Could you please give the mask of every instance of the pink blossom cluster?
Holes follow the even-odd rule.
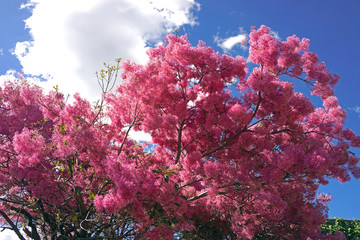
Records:
[[[319,202],[326,205],[330,203],[329,202],[333,199],[331,195],[327,193],[320,193],[319,195],[318,193],[317,199]]]

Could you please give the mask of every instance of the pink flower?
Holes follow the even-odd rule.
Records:
[[[334,96],[330,96],[332,97],[329,97],[325,100],[323,104],[325,108],[329,109],[330,108],[334,108],[338,106],[338,101],[336,97]]]
[[[13,142],[15,151],[18,155],[19,161],[19,166],[26,167],[31,166],[35,166],[42,161],[42,157],[44,156],[45,139],[36,131],[25,128],[20,134],[15,134]]]
[[[330,194],[326,193],[320,193],[319,195],[318,193],[317,200],[321,203],[327,205],[328,205],[331,200],[332,200],[332,196]]]

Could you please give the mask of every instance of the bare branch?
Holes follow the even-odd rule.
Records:
[[[12,155],[18,155],[16,153],[8,151],[9,150],[1,149],[0,147],[0,151],[2,151],[8,153]]]
[[[11,227],[11,228],[16,234],[19,238],[21,240],[26,240],[22,235],[17,227],[11,220],[7,215],[6,213],[0,210],[0,213],[7,222]]]
[[[261,100],[262,102],[261,92],[259,92],[258,95],[258,102],[256,106],[252,116],[248,124],[239,131],[225,141],[223,143],[212,149],[203,153],[202,156],[203,157],[204,157],[208,156],[217,151],[229,145],[230,145],[230,143],[243,133],[249,131],[248,128],[250,123],[255,117],[260,106]]]
[[[181,154],[182,150],[181,148],[182,132],[184,125],[185,121],[184,121],[180,123],[180,126],[178,130],[178,135],[177,148],[177,152],[175,160],[175,164],[177,164],[179,161]]]
[[[190,185],[198,182],[199,182],[204,180],[201,178],[197,180],[195,180],[193,181],[185,184],[179,187],[178,189],[180,189]]]
[[[122,142],[119,148],[118,152],[118,156],[119,156],[125,143],[130,131],[138,122],[141,118],[140,107],[138,103],[136,103],[134,115],[133,119],[128,128],[126,132]]]

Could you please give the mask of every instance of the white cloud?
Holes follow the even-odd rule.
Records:
[[[0,232],[0,240],[14,240],[18,239],[18,238],[15,233],[10,232],[12,231],[6,230],[4,232]]]
[[[226,38],[222,38],[217,35],[214,40],[215,43],[226,52],[231,50],[235,45],[241,45],[242,42],[245,41],[247,36],[242,29],[240,29],[240,33],[237,35]]]
[[[360,107],[358,106],[356,107],[353,108],[353,109],[355,112],[360,114]]]
[[[11,69],[7,71],[4,75],[0,75],[0,84],[4,82],[5,81],[12,81],[16,79],[17,77],[17,72],[14,70]]]
[[[11,230],[7,229],[1,232],[0,233],[0,240],[17,240],[19,239],[15,232]],[[25,236],[24,232],[23,235],[24,236]]]
[[[240,35],[230,37],[226,39],[223,39],[220,43],[220,47],[222,47],[224,49],[229,50],[233,48],[236,44],[240,44],[246,39],[246,35],[238,34]]]
[[[148,42],[155,43],[162,39],[165,33],[185,24],[196,24],[192,11],[199,10],[200,5],[193,0],[135,0],[30,0],[20,8],[30,8],[33,15],[25,21],[26,25],[33,39],[25,42],[18,42],[12,52],[19,59],[25,74],[40,76],[48,80],[47,82],[41,82],[42,87],[49,89],[58,84],[61,91],[72,94],[79,91],[82,96],[90,100],[94,100],[100,97],[100,90],[94,72],[101,70],[103,61],[112,64],[116,58],[130,59],[139,63],[144,63],[147,59],[146,52]]]
[[[348,108],[348,109],[355,112],[355,113],[359,114],[359,118],[360,116],[360,106],[354,106],[356,107]]]
[[[147,133],[143,131],[138,131],[130,130],[129,135],[130,138],[138,142],[143,141],[147,142],[151,142],[152,141],[152,137],[151,137],[150,133]]]
[[[271,30],[270,33],[274,38],[280,41],[281,41],[281,39],[278,32],[274,31]]]
[[[2,48],[0,48],[0,55],[4,55],[4,52]]]

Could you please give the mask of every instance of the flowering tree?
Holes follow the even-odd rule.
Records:
[[[22,80],[5,83],[0,92],[0,131],[1,137],[0,160],[0,215],[5,228],[12,228],[21,240],[27,236],[33,239],[180,239],[319,239],[321,234],[320,225],[326,222],[326,206],[329,196],[321,195],[316,199],[316,192],[320,184],[326,184],[331,177],[343,182],[350,180],[350,173],[357,179],[360,175],[358,160],[348,148],[360,146],[360,139],[350,129],[342,129],[346,115],[333,95],[333,89],[339,77],[328,72],[315,54],[308,51],[309,41],[293,36],[282,42],[274,38],[267,27],[252,30],[248,41],[249,49],[248,61],[255,66],[249,74],[244,58],[217,54],[202,42],[193,48],[184,36],[167,35],[164,44],[149,50],[149,61],[145,66],[126,61],[120,65],[123,82],[114,92],[109,92],[112,76],[118,67],[112,67],[100,74],[104,88],[103,100],[93,107],[78,95],[74,95],[74,102],[69,104],[57,89],[47,94]],[[306,96],[293,90],[296,82],[312,85],[312,94],[320,97],[324,106],[316,108]],[[139,144],[128,137],[131,130],[141,130],[151,134],[152,142]],[[229,91],[230,86],[236,86],[236,94]]]

